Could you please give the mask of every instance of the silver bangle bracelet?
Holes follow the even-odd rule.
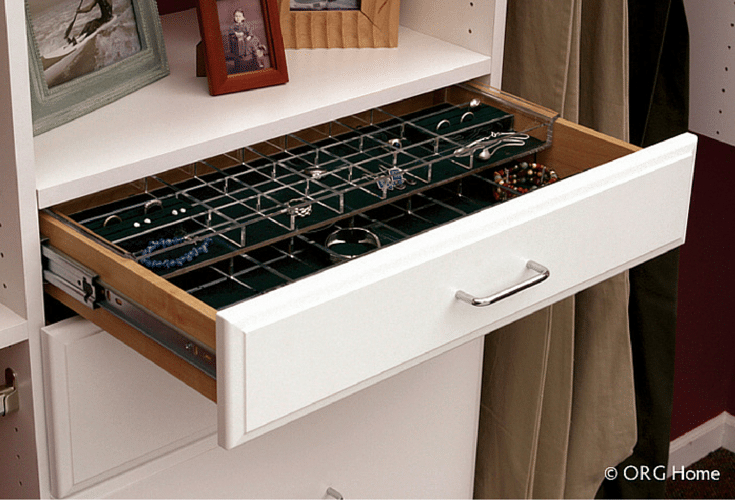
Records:
[[[381,246],[378,236],[366,229],[362,228],[347,228],[334,231],[326,238],[325,244],[326,248],[330,250],[330,259],[336,263],[351,259]]]

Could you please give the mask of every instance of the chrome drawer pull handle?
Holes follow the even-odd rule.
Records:
[[[550,271],[542,265],[534,261],[530,260],[525,264],[527,268],[538,273],[538,274],[522,282],[487,297],[480,298],[475,297],[461,290],[457,291],[455,295],[456,298],[473,306],[482,307],[490,305],[510,296],[536,285],[547,279],[550,275]]]

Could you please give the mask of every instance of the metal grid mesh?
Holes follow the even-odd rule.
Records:
[[[532,154],[550,145],[550,123],[540,120],[521,131],[514,130],[514,115],[489,105],[468,102],[457,105],[443,103],[399,116],[384,109],[375,109],[284,136],[144,180],[139,194],[70,215],[78,223],[126,255],[138,261],[216,309],[281,286],[334,264],[336,253],[323,242],[328,234],[340,228],[364,227],[378,236],[383,246],[473,212],[496,202],[492,192],[508,188],[493,183],[487,169]]]
[[[298,234],[269,246],[233,256],[201,269],[171,278],[171,282],[215,308],[222,308],[290,283],[326,268],[343,259],[342,255],[333,251],[325,243],[329,235],[341,229],[352,228],[366,229],[378,237],[382,248],[440,225],[476,212],[498,202],[492,194],[495,184],[481,174],[477,174],[353,216],[336,222],[326,227]]]

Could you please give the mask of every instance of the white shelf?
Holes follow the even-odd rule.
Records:
[[[216,97],[209,96],[206,78],[195,77],[195,48],[199,35],[195,12],[191,10],[163,17],[162,21],[171,75],[116,102],[35,138],[38,207],[43,208],[237,148],[353,113],[491,73],[491,57],[437,39],[403,27],[399,30],[399,47],[392,49],[347,49],[287,50],[287,63],[290,79],[288,84]]]
[[[0,349],[11,346],[28,338],[28,333],[26,325],[27,321],[0,303]]]

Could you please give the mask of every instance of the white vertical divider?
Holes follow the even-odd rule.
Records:
[[[735,146],[735,3],[731,0],[684,0],[690,36],[690,130],[725,143]]]
[[[501,85],[507,0],[466,0],[459,2],[448,0],[414,0],[402,3],[400,24],[413,30],[474,51],[492,57],[492,67],[491,74],[482,78],[483,82],[499,89]]]
[[[17,381],[24,391],[20,411],[29,433],[34,432],[37,454],[21,453],[26,469],[40,482],[32,487],[39,491],[41,497],[49,497],[45,423],[41,359],[40,330],[43,325],[43,299],[36,185],[34,141],[32,125],[25,2],[16,0],[0,0],[0,225],[0,294],[0,305],[4,310],[0,317],[11,317],[11,325],[0,323],[0,345],[21,346],[29,361],[28,368]]]
[[[29,178],[32,174],[32,140],[30,129],[22,130],[30,118],[30,105],[27,98],[23,100],[23,90],[28,89],[28,80],[27,71],[22,71],[24,60],[16,39],[19,35],[25,49],[25,35],[17,27],[13,17],[18,8],[23,6],[22,2],[7,2],[0,11],[0,110],[0,174],[2,181],[0,188],[0,268],[0,303],[21,317],[26,318],[25,288],[24,284],[23,267],[21,218],[35,189],[35,181],[29,191]],[[19,72],[25,79],[25,87],[18,77]],[[27,113],[28,118],[24,119],[23,113]],[[27,168],[30,159],[31,168]],[[35,217],[35,202],[33,212]]]

